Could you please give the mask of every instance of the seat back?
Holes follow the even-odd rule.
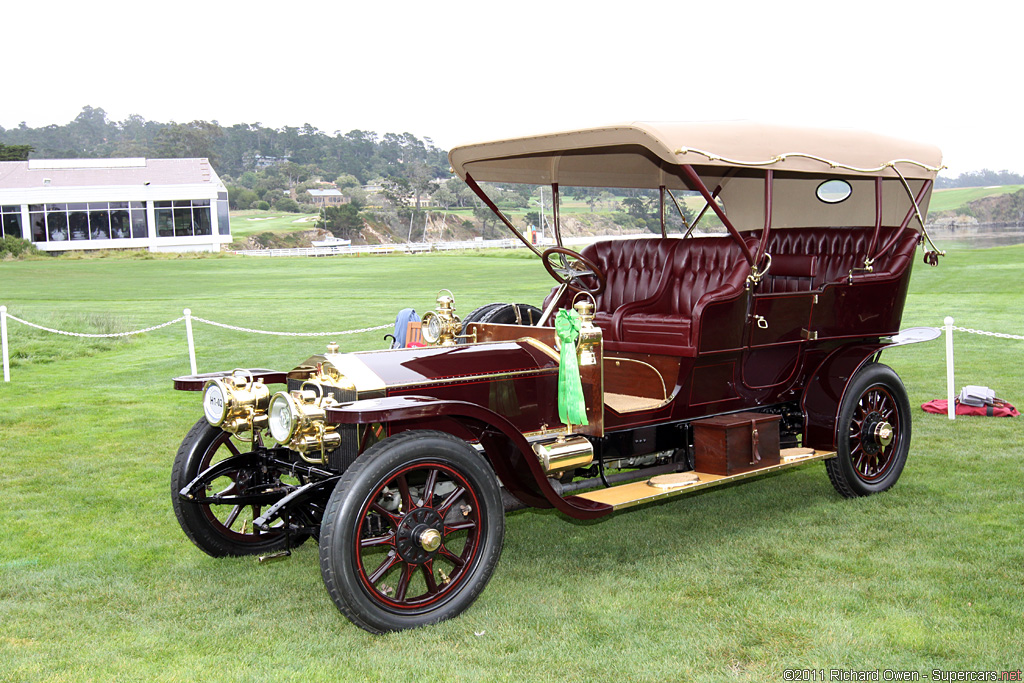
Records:
[[[623,305],[637,301],[641,301],[655,295],[671,269],[676,248],[683,240],[653,238],[596,242],[588,246],[580,253],[600,268],[606,276],[606,285],[604,291],[596,297],[596,312],[610,315]]]

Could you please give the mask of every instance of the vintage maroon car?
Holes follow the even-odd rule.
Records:
[[[209,555],[281,556],[311,537],[318,539],[324,585],[343,615],[372,633],[415,627],[455,616],[467,608],[486,586],[502,550],[505,509],[516,506],[552,507],[575,519],[596,519],[616,510],[820,460],[837,492],[852,498],[886,490],[898,480],[908,456],[912,422],[906,392],[896,373],[878,361],[885,348],[930,337],[926,331],[899,333],[915,248],[925,240],[924,219],[941,154],[933,147],[850,131],[804,130],[746,124],[634,124],[466,145],[450,152],[453,169],[542,261],[558,284],[540,304],[490,304],[458,319],[451,293],[443,293],[421,325],[426,347],[341,354],[335,343],[289,371],[251,369],[177,378],[175,388],[203,392],[203,415],[177,452],[172,477],[172,504],[186,536]],[[660,207],[661,236],[599,241],[578,253],[563,246],[559,223],[559,187],[643,189]],[[551,185],[557,245],[540,252],[481,190],[480,182]],[[701,195],[704,210],[688,222],[674,191]],[[714,216],[717,232],[697,233]],[[923,258],[934,265],[940,252],[931,250]],[[667,235],[669,224],[682,225],[681,234]]]

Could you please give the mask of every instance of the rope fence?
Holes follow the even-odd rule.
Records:
[[[112,333],[84,333],[61,330],[48,327],[22,319],[9,313],[6,306],[0,306],[0,346],[2,346],[3,378],[4,382],[10,382],[9,346],[8,341],[8,320],[49,333],[78,338],[115,338],[132,336],[154,331],[184,322],[186,327],[186,332],[191,371],[193,375],[198,373],[192,324],[194,321],[225,329],[253,334],[292,337],[331,337],[355,334],[393,328],[393,323],[350,330],[331,332],[277,332],[240,327],[193,316],[190,309],[184,309],[181,317],[146,328],[124,332]]]
[[[1018,340],[1024,341],[1024,336],[985,331],[977,329],[955,326],[953,317],[947,316],[944,320],[944,327],[946,338],[947,404],[947,415],[949,420],[955,420],[955,402],[956,394],[954,374],[954,359],[953,332],[957,331],[1003,339]]]

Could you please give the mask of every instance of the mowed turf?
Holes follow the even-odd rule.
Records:
[[[848,501],[835,494],[820,463],[746,483],[623,512],[594,523],[577,523],[548,510],[509,514],[504,553],[489,587],[462,617],[432,627],[375,638],[340,616],[322,586],[315,543],[307,543],[286,562],[260,566],[252,559],[213,559],[195,549],[180,530],[171,509],[169,480],[175,449],[201,412],[198,394],[172,391],[169,378],[189,371],[182,323],[123,341],[82,341],[32,330],[11,321],[12,379],[0,393],[0,681],[389,681],[782,681],[786,670],[1017,670],[1024,640],[1024,454],[1021,420],[933,416],[916,407],[946,392],[942,341],[886,351],[882,358],[904,376],[914,410],[911,455],[901,481],[886,494]],[[460,315],[491,301],[539,302],[551,284],[537,261],[512,256],[418,256],[306,259],[48,260],[0,263],[0,302],[19,318],[76,331],[114,332],[146,327],[176,318],[186,306],[196,315],[233,325],[279,331],[340,331],[391,322],[400,307],[429,310],[439,287],[452,288]],[[940,325],[945,314],[967,327],[1024,335],[1020,289],[1024,279],[1024,247],[950,253],[938,269],[916,264],[904,325]],[[322,349],[328,339],[258,336],[195,324],[199,371],[257,366],[287,369]],[[987,384],[1020,407],[1024,402],[1024,342],[957,333],[957,384]],[[381,348],[383,331],[335,338],[345,350]]]

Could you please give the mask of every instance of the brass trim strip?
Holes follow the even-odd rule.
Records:
[[[701,480],[673,490],[663,491],[649,486],[645,480],[575,495],[580,498],[609,505],[615,510],[622,509],[700,490],[806,464],[810,462],[828,459],[836,457],[837,453],[833,451],[816,451],[812,454],[796,460],[728,476],[696,472]]]
[[[470,375],[433,379],[427,379],[414,382],[401,383],[389,385],[388,389],[394,389],[435,385],[471,382],[483,380],[529,376],[530,375],[553,374],[557,373],[557,368],[542,368],[519,371]]]

